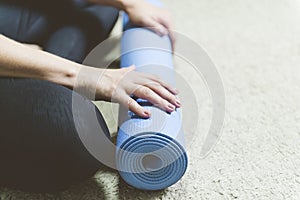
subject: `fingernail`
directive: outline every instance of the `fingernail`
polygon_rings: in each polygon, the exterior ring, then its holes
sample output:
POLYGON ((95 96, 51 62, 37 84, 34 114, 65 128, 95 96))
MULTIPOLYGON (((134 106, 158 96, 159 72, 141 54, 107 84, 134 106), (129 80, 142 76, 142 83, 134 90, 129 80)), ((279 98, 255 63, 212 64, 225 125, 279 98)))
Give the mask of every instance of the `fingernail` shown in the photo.
POLYGON ((177 107, 180 107, 181 106, 181 102, 178 100, 176 100, 175 103, 177 107))
POLYGON ((146 111, 144 111, 145 118, 146 117, 150 117, 150 112, 146 111))
POLYGON ((171 104, 170 103, 167 107, 173 111, 175 108, 175 106, 171 104))

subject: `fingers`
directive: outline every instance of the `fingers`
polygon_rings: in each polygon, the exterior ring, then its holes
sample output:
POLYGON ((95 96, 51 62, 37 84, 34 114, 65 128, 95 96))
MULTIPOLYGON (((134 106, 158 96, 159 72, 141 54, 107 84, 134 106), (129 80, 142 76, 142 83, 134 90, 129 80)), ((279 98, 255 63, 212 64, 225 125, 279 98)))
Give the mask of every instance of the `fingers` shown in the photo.
POLYGON ((145 25, 148 25, 150 29, 156 33, 157 34, 161 36, 169 35, 171 41, 172 47, 172 52, 174 52, 176 37, 175 39, 175 35, 173 32, 173 23, 169 14, 165 15, 167 16, 160 16, 160 17, 156 19, 152 19, 147 22, 145 22, 145 25))
POLYGON ((168 112, 173 112, 176 108, 181 106, 180 101, 176 97, 177 91, 172 87, 157 77, 153 75, 145 74, 143 73, 133 72, 133 74, 129 73, 127 78, 124 78, 124 80, 116 92, 115 100, 125 106, 130 110, 136 114, 144 118, 150 117, 150 112, 145 109, 137 103, 134 99, 129 96, 132 94, 137 97, 148 101, 154 105, 168 112))
POLYGON ((171 31, 169 31, 169 36, 171 41, 172 47, 172 53, 174 53, 175 49, 176 38, 174 33, 171 31))
POLYGON ((145 25, 149 27, 149 29, 150 29, 156 33, 157 34, 161 36, 167 35, 168 33, 168 31, 166 27, 165 27, 161 24, 153 19, 148 20, 150 21, 145 22, 145 25))
POLYGON ((176 96, 171 93, 164 87, 162 87, 162 85, 155 83, 149 83, 151 84, 147 84, 147 88, 148 87, 152 90, 160 97, 161 97, 177 107, 180 107, 181 105, 180 101, 176 98, 176 96))
POLYGON ((141 106, 132 98, 127 94, 125 92, 123 93, 119 93, 119 96, 118 101, 123 105, 133 112, 141 117, 145 118, 149 118, 151 116, 150 112, 145 109, 141 106))
POLYGON ((175 95, 179 92, 173 87, 169 84, 164 81, 157 76, 150 74, 139 73, 137 74, 139 78, 140 79, 136 79, 136 85, 137 83, 136 89, 133 94, 138 97, 141 98, 145 99, 149 101, 156 106, 157 106, 169 112, 173 112, 176 107, 180 107, 181 105, 180 101, 177 99, 175 95))
POLYGON ((177 108, 175 107, 180 107, 181 105, 180 101, 176 98, 177 90, 162 80, 158 77, 154 75, 141 73, 137 73, 139 74, 135 74, 140 78, 135 80, 135 85, 134 90, 128 91, 127 92, 131 94, 134 94, 136 97, 141 98, 147 100, 153 104, 154 105, 168 112, 172 112, 177 108))
MULTIPOLYGON (((143 85, 148 85, 144 83, 153 83, 157 82, 158 83, 165 88, 170 92, 175 95, 179 94, 178 93, 177 89, 173 87, 169 84, 163 80, 158 76, 157 75, 142 73, 138 72, 134 72, 137 73, 135 78, 138 77, 140 78, 135 80, 137 80, 136 83, 143 85)), ((132 66, 121 69, 122 70, 126 70, 127 73, 131 71, 133 71, 137 68, 133 65, 132 66)))
MULTIPOLYGON (((169 96, 166 94, 163 96, 158 95, 158 94, 149 88, 144 86, 140 86, 134 93, 134 95, 140 98, 145 99, 152 103, 154 105, 168 112, 172 112, 175 110, 176 106, 167 100, 163 98, 164 96, 167 97, 169 96)), ((170 97, 169 97, 170 99, 172 98, 170 97)), ((163 93, 162 91, 161 93, 163 93)))
POLYGON ((158 83, 168 90, 170 92, 175 95, 179 93, 178 92, 176 89, 177 88, 172 87, 172 86, 161 79, 157 76, 156 75, 152 75, 148 74, 150 75, 147 74, 147 77, 151 80, 158 83))
POLYGON ((165 16, 158 19, 158 22, 164 26, 168 31, 169 36, 172 44, 172 52, 174 52, 176 38, 174 32, 173 33, 174 27, 171 15, 169 12, 165 11, 166 12, 165 16))
MULTIPOLYGON (((136 97, 148 100, 150 102, 154 105, 168 112, 172 112, 174 111, 176 107, 180 107, 180 103, 178 99, 173 95, 171 95, 165 88, 164 90, 162 86, 154 86, 152 83, 152 86, 147 87, 143 86, 139 86, 133 93, 136 97)), ((149 118, 151 114, 150 112, 145 109, 140 105, 132 98, 125 92, 119 92, 117 101, 118 101, 123 105, 127 107, 130 110, 141 117, 145 118, 149 118)))
POLYGON ((130 72, 135 70, 136 69, 135 65, 130 65, 132 66, 121 68, 120 71, 121 69, 124 73, 124 75, 125 75, 130 72))

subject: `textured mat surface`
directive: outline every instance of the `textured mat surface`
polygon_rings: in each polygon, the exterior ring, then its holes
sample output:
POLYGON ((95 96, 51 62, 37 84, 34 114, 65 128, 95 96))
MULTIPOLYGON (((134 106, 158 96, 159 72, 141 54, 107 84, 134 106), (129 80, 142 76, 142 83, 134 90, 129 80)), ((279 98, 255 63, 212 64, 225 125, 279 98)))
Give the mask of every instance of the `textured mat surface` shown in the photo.
MULTIPOLYGON (((180 108, 170 114, 154 106, 150 103, 141 99, 137 99, 137 102, 152 113, 150 119, 143 119, 126 110, 120 113, 119 118, 123 121, 118 132, 117 141, 117 149, 116 162, 120 174, 125 181, 136 188, 146 190, 160 190, 170 186, 177 182, 183 175, 186 170, 188 162, 184 144, 184 135, 181 120, 182 120, 180 108)), ((167 36, 161 37, 149 30, 144 28, 130 28, 130 22, 128 16, 124 14, 123 19, 124 33, 121 40, 121 67, 125 67, 135 65, 137 71, 141 72, 154 74, 171 83, 175 86, 175 73, 173 70, 173 65, 171 41, 167 36)), ((150 0, 151 3, 161 3, 158 1, 150 0)))

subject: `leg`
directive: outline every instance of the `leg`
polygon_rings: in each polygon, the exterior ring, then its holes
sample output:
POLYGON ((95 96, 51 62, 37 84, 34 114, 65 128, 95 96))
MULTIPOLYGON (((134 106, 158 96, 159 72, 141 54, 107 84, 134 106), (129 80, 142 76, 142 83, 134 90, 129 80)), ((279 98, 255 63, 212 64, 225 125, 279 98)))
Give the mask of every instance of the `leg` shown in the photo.
POLYGON ((0 3, 0 33, 17 41, 25 43, 33 43, 41 45, 44 49, 44 50, 62 57, 81 63, 87 55, 94 47, 107 38, 115 23, 118 17, 118 10, 110 7, 86 4, 79 5, 71 2, 76 0, 53 1, 31 1, 27 2, 13 1, 9 0, 0 3))
MULTIPOLYGON (((86 149, 82 143, 77 133, 73 119, 72 104, 72 91, 64 87, 48 82, 39 80, 29 79, 2 78, 0 81, 0 120, 1 124, 0 139, 0 156, 1 160, 0 171, 0 185, 31 191, 36 191, 40 192, 49 191, 54 191, 64 189, 72 184, 90 177, 101 167, 101 163, 96 160, 86 149)), ((80 126, 84 126, 87 131, 96 131, 110 137, 108 129, 100 113, 93 103, 79 95, 75 94, 79 99, 83 109, 81 115, 87 116, 91 112, 96 111, 97 117, 102 130, 87 130, 91 126, 89 118, 82 118, 80 126)))
MULTIPOLYGON (((81 142, 76 131, 72 113, 72 91, 58 85, 44 81, 29 79, 6 79, 2 78, 0 81, 0 120, 1 124, 0 139, 0 156, 1 160, 0 171, 0 185, 15 187, 21 189, 35 191, 52 191, 64 188, 75 182, 79 181, 91 176, 102 164, 93 158, 87 151, 81 142)), ((5 35, 21 42, 30 43, 37 43, 47 48, 52 49, 55 54, 63 56, 75 61, 81 62, 83 58, 92 44, 97 45, 102 36, 98 38, 98 34, 91 31, 94 26, 90 27, 88 34, 86 34, 85 29, 75 23, 71 23, 61 30, 68 30, 68 27, 74 27, 78 31, 71 40, 63 41, 62 45, 67 48, 60 48, 59 44, 60 34, 51 34, 55 23, 49 17, 50 15, 17 4, 13 5, 8 0, 5 4, 0 3, 0 32, 5 35), (68 50, 78 50, 80 54, 76 54, 68 56, 68 50), (89 47, 81 52, 80 45, 89 47), (82 36, 82 40, 76 41, 78 36, 82 36), (68 44, 74 42, 74 47, 68 44)), ((97 108, 89 101, 78 95, 86 112, 91 112, 97 108)), ((100 112, 96 110, 99 123, 101 124, 102 130, 97 130, 103 132, 108 136, 108 130, 100 112)), ((81 121, 83 126, 89 127, 90 120, 83 118, 81 121)), ((68 31, 62 31, 64 36, 68 31)), ((105 33, 111 31, 107 29, 105 33)))
MULTIPOLYGON (((59 24, 54 32, 50 37, 45 46, 45 50, 52 53, 71 60, 81 63, 90 51, 108 37, 118 17, 118 10, 113 8, 104 6, 96 5, 84 5, 74 7, 72 12, 68 16, 64 16, 65 19, 62 24, 59 24)), ((56 19, 58 21, 62 19, 56 19)))
POLYGON ((43 46, 45 41, 47 40, 51 31, 51 23, 47 15, 38 10, 29 7, 31 5, 21 5, 21 2, 17 3, 18 2, 0 1, 0 33, 10 38, 23 43, 31 43, 38 44, 43 46))

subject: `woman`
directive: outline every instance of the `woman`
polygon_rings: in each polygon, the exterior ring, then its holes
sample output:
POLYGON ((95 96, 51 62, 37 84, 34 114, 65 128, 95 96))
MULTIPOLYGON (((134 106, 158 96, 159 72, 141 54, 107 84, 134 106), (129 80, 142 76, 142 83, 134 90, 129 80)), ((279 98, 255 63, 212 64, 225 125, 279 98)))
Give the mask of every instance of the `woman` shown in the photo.
MULTIPOLYGON (((142 117, 150 117, 150 113, 137 104, 129 95, 133 95, 147 99, 154 104, 169 112, 180 106, 180 102, 175 98, 176 90, 156 77, 134 71, 134 66, 123 69, 107 70, 95 68, 81 64, 86 54, 108 36, 118 16, 118 10, 124 10, 129 16, 132 22, 141 26, 149 27, 159 35, 168 34, 172 27, 170 16, 166 10, 153 6, 142 0, 55 0, 49 1, 29 0, 25 1, 17 0, 0 0, 0 7, 0 112, 0 156, 1 160, 0 169, 0 185, 31 191, 55 191, 67 188, 72 184, 92 176, 102 164, 90 155, 81 142, 75 127, 72 110, 72 90, 76 81, 77 86, 83 88, 95 88, 97 100, 111 100, 113 93, 116 92, 115 98, 119 103, 128 106, 130 110, 142 117), (97 73, 102 75, 101 84, 87 76, 77 76, 80 70, 86 70, 92 76, 97 73)), ((92 130, 102 132, 109 137, 109 132, 101 114, 91 101, 76 93, 82 104, 84 112, 91 112, 96 110, 98 120, 103 130, 92 130)), ((89 121, 83 118, 82 121, 85 127, 89 127, 89 121)))

